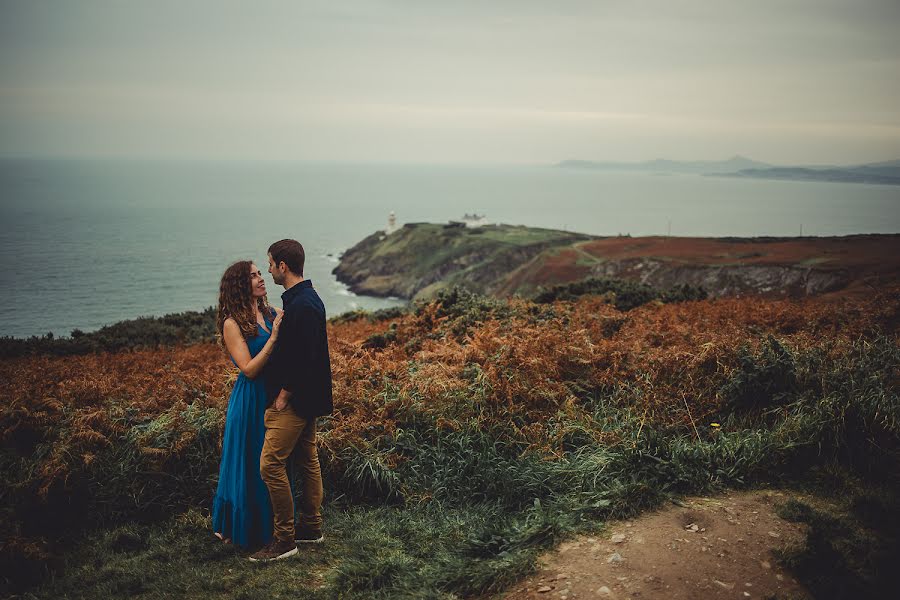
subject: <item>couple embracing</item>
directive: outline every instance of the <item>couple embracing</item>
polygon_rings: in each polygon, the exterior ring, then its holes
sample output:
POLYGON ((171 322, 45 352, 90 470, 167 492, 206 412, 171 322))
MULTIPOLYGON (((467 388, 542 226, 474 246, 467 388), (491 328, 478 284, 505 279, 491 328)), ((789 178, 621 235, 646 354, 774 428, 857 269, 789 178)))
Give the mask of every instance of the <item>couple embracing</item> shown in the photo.
POLYGON ((247 548, 260 548, 250 556, 250 561, 267 562, 296 555, 298 543, 323 542, 321 509, 323 489, 316 444, 316 417, 332 413, 332 385, 324 305, 309 280, 303 278, 305 255, 302 245, 295 240, 280 240, 268 249, 268 270, 276 283, 284 287, 283 311, 269 306, 262 273, 254 263, 244 260, 228 267, 221 280, 217 317, 217 334, 239 371, 228 405, 218 485, 212 508, 212 528, 219 539, 247 548), (295 526, 292 488, 288 475, 288 462, 293 452, 302 482, 299 523, 295 526))

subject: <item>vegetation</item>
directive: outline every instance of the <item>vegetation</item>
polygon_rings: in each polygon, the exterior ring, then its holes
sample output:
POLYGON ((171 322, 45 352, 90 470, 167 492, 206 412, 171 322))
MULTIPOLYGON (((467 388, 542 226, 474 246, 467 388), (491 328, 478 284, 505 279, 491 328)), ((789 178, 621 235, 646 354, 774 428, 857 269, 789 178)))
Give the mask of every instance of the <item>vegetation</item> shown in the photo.
POLYGON ((779 553, 782 562, 796 573, 816 599, 867 598, 895 598, 900 588, 900 575, 896 568, 896 560, 900 553, 900 498, 897 488, 861 479, 845 469, 831 467, 817 470, 812 480, 812 501, 791 499, 778 509, 782 518, 806 524, 808 528, 807 540, 801 545, 779 553), (844 490, 845 494, 835 495, 834 489, 844 490))
POLYGON ((403 307, 392 307, 372 311, 368 311, 360 309, 346 312, 330 319, 330 322, 335 325, 354 322, 363 318, 370 323, 374 323, 397 318, 402 316, 407 312, 407 308, 403 307))
POLYGON ((555 230, 506 225, 490 225, 476 228, 426 223, 407 224, 389 235, 378 231, 345 252, 334 272, 339 280, 349 285, 355 292, 381 296, 395 296, 405 298, 430 298, 442 289, 463 286, 480 293, 492 293, 501 286, 505 276, 546 249, 568 246, 575 242, 589 240, 592 236, 555 230))
POLYGON ((157 317, 143 317, 106 326, 95 332, 86 333, 77 329, 72 331, 70 337, 56 337, 51 333, 39 337, 35 336, 25 339, 6 337, 0 338, 0 359, 40 354, 73 355, 104 351, 109 352, 139 348, 151 348, 163 345, 208 342, 215 339, 215 307, 210 307, 201 312, 190 311, 157 317))
MULTIPOLYGON (((220 349, 209 343, 75 356, 40 355, 6 359, 2 364, 0 530, 0 567, 7 590, 39 596, 188 595, 254 597, 303 594, 313 598, 457 597, 500 590, 533 568, 536 554, 574 532, 600 528, 605 519, 632 515, 673 496, 769 482, 806 481, 813 464, 843 469, 860 482, 878 481, 887 508, 897 498, 900 449, 898 313, 900 294, 892 288, 862 299, 802 300, 724 299, 670 304, 648 303, 624 312, 595 295, 540 304, 522 300, 501 301, 454 289, 411 311, 373 319, 347 316, 330 323, 336 413, 321 423, 320 448, 326 482, 328 544, 289 564, 256 568, 238 551, 212 542, 207 512, 217 473, 223 421, 233 370, 220 349)), ((869 592, 889 584, 878 552, 847 564, 855 573, 865 573, 869 592)), ((816 545, 784 560, 820 560, 816 545)), ((884 528, 889 549, 893 529, 884 528)))
POLYGON ((646 284, 629 280, 610 278, 589 278, 580 281, 557 285, 539 292, 533 300, 538 303, 548 303, 560 300, 572 300, 585 295, 607 295, 618 310, 627 311, 652 301, 659 301, 664 303, 685 301, 704 300, 707 296, 706 291, 701 288, 685 284, 666 290, 658 290, 646 284))
MULTIPOLYGON (((70 337, 57 337, 50 333, 43 336, 34 336, 27 338, 0 337, 0 359, 39 355, 52 355, 61 356, 127 350, 156 348, 181 344, 209 343, 215 340, 215 307, 209 307, 202 311, 189 311, 157 317, 145 317, 119 322, 92 332, 85 333, 77 329, 72 331, 70 337)), ((358 319, 364 319, 371 323, 397 318, 407 311, 402 306, 371 311, 357 310, 334 317, 331 322, 337 324, 352 322, 358 319)))

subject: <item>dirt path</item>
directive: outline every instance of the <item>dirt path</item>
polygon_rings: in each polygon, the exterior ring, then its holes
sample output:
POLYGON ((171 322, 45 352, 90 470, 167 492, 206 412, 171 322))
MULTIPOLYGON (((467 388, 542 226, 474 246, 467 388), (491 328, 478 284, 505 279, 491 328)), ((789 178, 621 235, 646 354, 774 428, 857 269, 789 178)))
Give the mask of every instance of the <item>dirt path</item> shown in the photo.
POLYGON ((685 500, 682 506, 670 505, 659 511, 625 522, 611 522, 603 536, 575 538, 542 558, 542 568, 538 573, 518 584, 501 597, 505 600, 643 599, 664 598, 668 600, 694 599, 803 598, 809 595, 789 573, 778 566, 770 551, 799 543, 804 539, 803 526, 780 519, 775 513, 775 505, 787 501, 787 496, 778 491, 758 491, 711 498, 693 498, 685 500))

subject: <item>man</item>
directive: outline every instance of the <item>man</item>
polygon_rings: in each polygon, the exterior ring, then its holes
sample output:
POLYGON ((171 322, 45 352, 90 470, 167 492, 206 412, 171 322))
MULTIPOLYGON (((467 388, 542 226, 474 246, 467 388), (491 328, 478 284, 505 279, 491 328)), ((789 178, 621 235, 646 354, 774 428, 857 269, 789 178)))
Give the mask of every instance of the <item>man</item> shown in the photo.
POLYGON ((266 430, 260 463, 261 476, 269 491, 274 517, 274 530, 272 542, 249 558, 256 562, 266 562, 297 555, 297 543, 317 543, 323 541, 321 507, 324 494, 316 445, 316 417, 330 414, 332 410, 332 384, 324 305, 309 280, 303 278, 305 255, 302 245, 295 240, 285 239, 272 244, 268 250, 269 270, 275 282, 286 289, 282 295, 284 312, 278 343, 264 373, 269 404, 264 417, 266 430), (288 459, 295 447, 302 483, 301 519, 295 531, 293 498, 286 468, 288 459))

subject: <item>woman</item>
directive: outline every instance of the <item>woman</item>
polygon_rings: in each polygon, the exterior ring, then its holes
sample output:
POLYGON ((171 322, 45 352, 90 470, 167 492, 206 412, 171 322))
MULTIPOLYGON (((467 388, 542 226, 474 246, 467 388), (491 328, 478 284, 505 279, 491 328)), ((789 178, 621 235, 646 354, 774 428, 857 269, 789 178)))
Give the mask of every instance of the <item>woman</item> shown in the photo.
POLYGON ((264 545, 270 541, 272 534, 272 511, 268 491, 260 476, 260 457, 264 439, 265 385, 260 375, 275 346, 282 317, 281 311, 268 306, 264 279, 258 267, 249 261, 240 261, 228 267, 221 280, 217 317, 217 333, 234 363, 240 370, 228 403, 218 486, 212 507, 212 526, 217 537, 227 543, 231 542, 247 548, 264 545))

